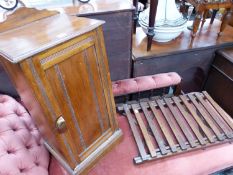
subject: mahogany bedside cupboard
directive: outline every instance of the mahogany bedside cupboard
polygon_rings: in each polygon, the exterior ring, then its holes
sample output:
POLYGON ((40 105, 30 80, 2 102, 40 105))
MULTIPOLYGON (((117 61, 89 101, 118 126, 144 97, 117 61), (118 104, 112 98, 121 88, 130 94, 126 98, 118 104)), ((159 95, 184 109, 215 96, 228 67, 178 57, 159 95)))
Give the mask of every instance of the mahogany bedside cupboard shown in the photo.
MULTIPOLYGON (((44 137, 46 146, 71 174, 75 174, 86 173, 96 161, 99 158, 121 139, 122 133, 118 126, 115 116, 115 106, 112 94, 110 76, 104 43, 102 28, 103 21, 69 16, 64 14, 58 14, 49 17, 45 17, 41 15, 32 15, 42 19, 20 26, 0 33, 0 60, 9 76, 16 88, 23 102, 32 116, 36 124, 44 137)), ((15 12, 14 16, 21 11, 34 9, 26 9, 22 8, 15 12)), ((9 16, 9 21, 14 17, 9 16)), ((21 25, 26 23, 20 21, 21 25)))

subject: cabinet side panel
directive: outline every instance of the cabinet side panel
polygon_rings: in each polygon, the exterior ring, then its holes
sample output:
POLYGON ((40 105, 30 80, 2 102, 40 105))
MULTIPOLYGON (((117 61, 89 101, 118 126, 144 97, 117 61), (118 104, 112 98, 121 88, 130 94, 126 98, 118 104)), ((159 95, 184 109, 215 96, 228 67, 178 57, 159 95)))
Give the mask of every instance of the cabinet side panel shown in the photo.
POLYGON ((104 40, 103 34, 102 27, 100 27, 96 29, 96 49, 97 59, 101 66, 100 69, 100 73, 103 80, 103 84, 106 101, 108 112, 110 118, 110 122, 112 130, 115 131, 117 128, 118 130, 118 124, 116 118, 116 111, 115 104, 112 91, 112 87, 109 69, 108 62, 104 40))

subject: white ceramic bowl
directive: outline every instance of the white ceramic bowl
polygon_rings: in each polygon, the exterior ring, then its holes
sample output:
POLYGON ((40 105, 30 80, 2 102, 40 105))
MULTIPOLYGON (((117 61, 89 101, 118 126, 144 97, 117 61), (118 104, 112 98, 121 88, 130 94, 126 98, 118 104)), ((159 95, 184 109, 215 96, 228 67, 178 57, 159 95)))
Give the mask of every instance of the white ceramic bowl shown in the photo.
MULTIPOLYGON (((178 12, 176 17, 171 20, 167 19, 164 19, 162 15, 162 17, 158 15, 157 17, 156 15, 156 20, 154 28, 155 36, 154 34, 153 40, 157 41, 158 42, 167 42, 172 40, 178 37, 186 27, 187 23, 187 19, 183 18, 183 16, 178 12)), ((149 9, 147 9, 139 14, 139 23, 145 33, 147 33, 148 29, 149 13, 149 9)))
MULTIPOLYGON (((187 22, 186 24, 185 22, 183 25, 174 27, 173 25, 173 27, 165 26, 154 27, 154 30, 155 34, 153 38, 154 41, 161 42, 168 42, 178 37, 186 27, 187 22)), ((140 24, 140 21, 139 23, 141 26, 144 32, 147 33, 148 30, 147 26, 140 24)))

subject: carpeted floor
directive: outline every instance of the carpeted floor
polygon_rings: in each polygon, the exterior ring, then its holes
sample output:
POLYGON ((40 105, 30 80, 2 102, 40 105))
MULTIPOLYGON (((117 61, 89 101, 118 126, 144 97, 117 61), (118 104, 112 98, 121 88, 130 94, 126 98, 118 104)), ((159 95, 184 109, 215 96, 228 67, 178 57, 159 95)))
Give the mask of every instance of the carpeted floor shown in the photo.
POLYGON ((161 160, 157 160, 152 162, 147 162, 143 164, 139 165, 133 165, 133 159, 138 153, 137 149, 126 118, 123 116, 118 115, 118 119, 120 127, 124 134, 122 142, 118 145, 110 152, 100 160, 94 168, 90 171, 89 175, 205 175, 213 173, 225 168, 233 166, 233 144, 225 144, 211 147, 205 150, 200 150, 182 154, 161 160))

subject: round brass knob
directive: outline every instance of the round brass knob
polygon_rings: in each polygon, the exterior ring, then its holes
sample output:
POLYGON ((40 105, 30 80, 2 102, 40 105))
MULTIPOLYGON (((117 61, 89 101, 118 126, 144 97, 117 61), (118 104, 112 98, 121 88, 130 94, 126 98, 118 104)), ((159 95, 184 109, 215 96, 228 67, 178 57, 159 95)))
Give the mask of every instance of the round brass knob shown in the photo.
POLYGON ((58 118, 57 117, 56 124, 56 128, 57 128, 59 132, 65 132, 67 128, 66 125, 65 119, 61 116, 58 118))

